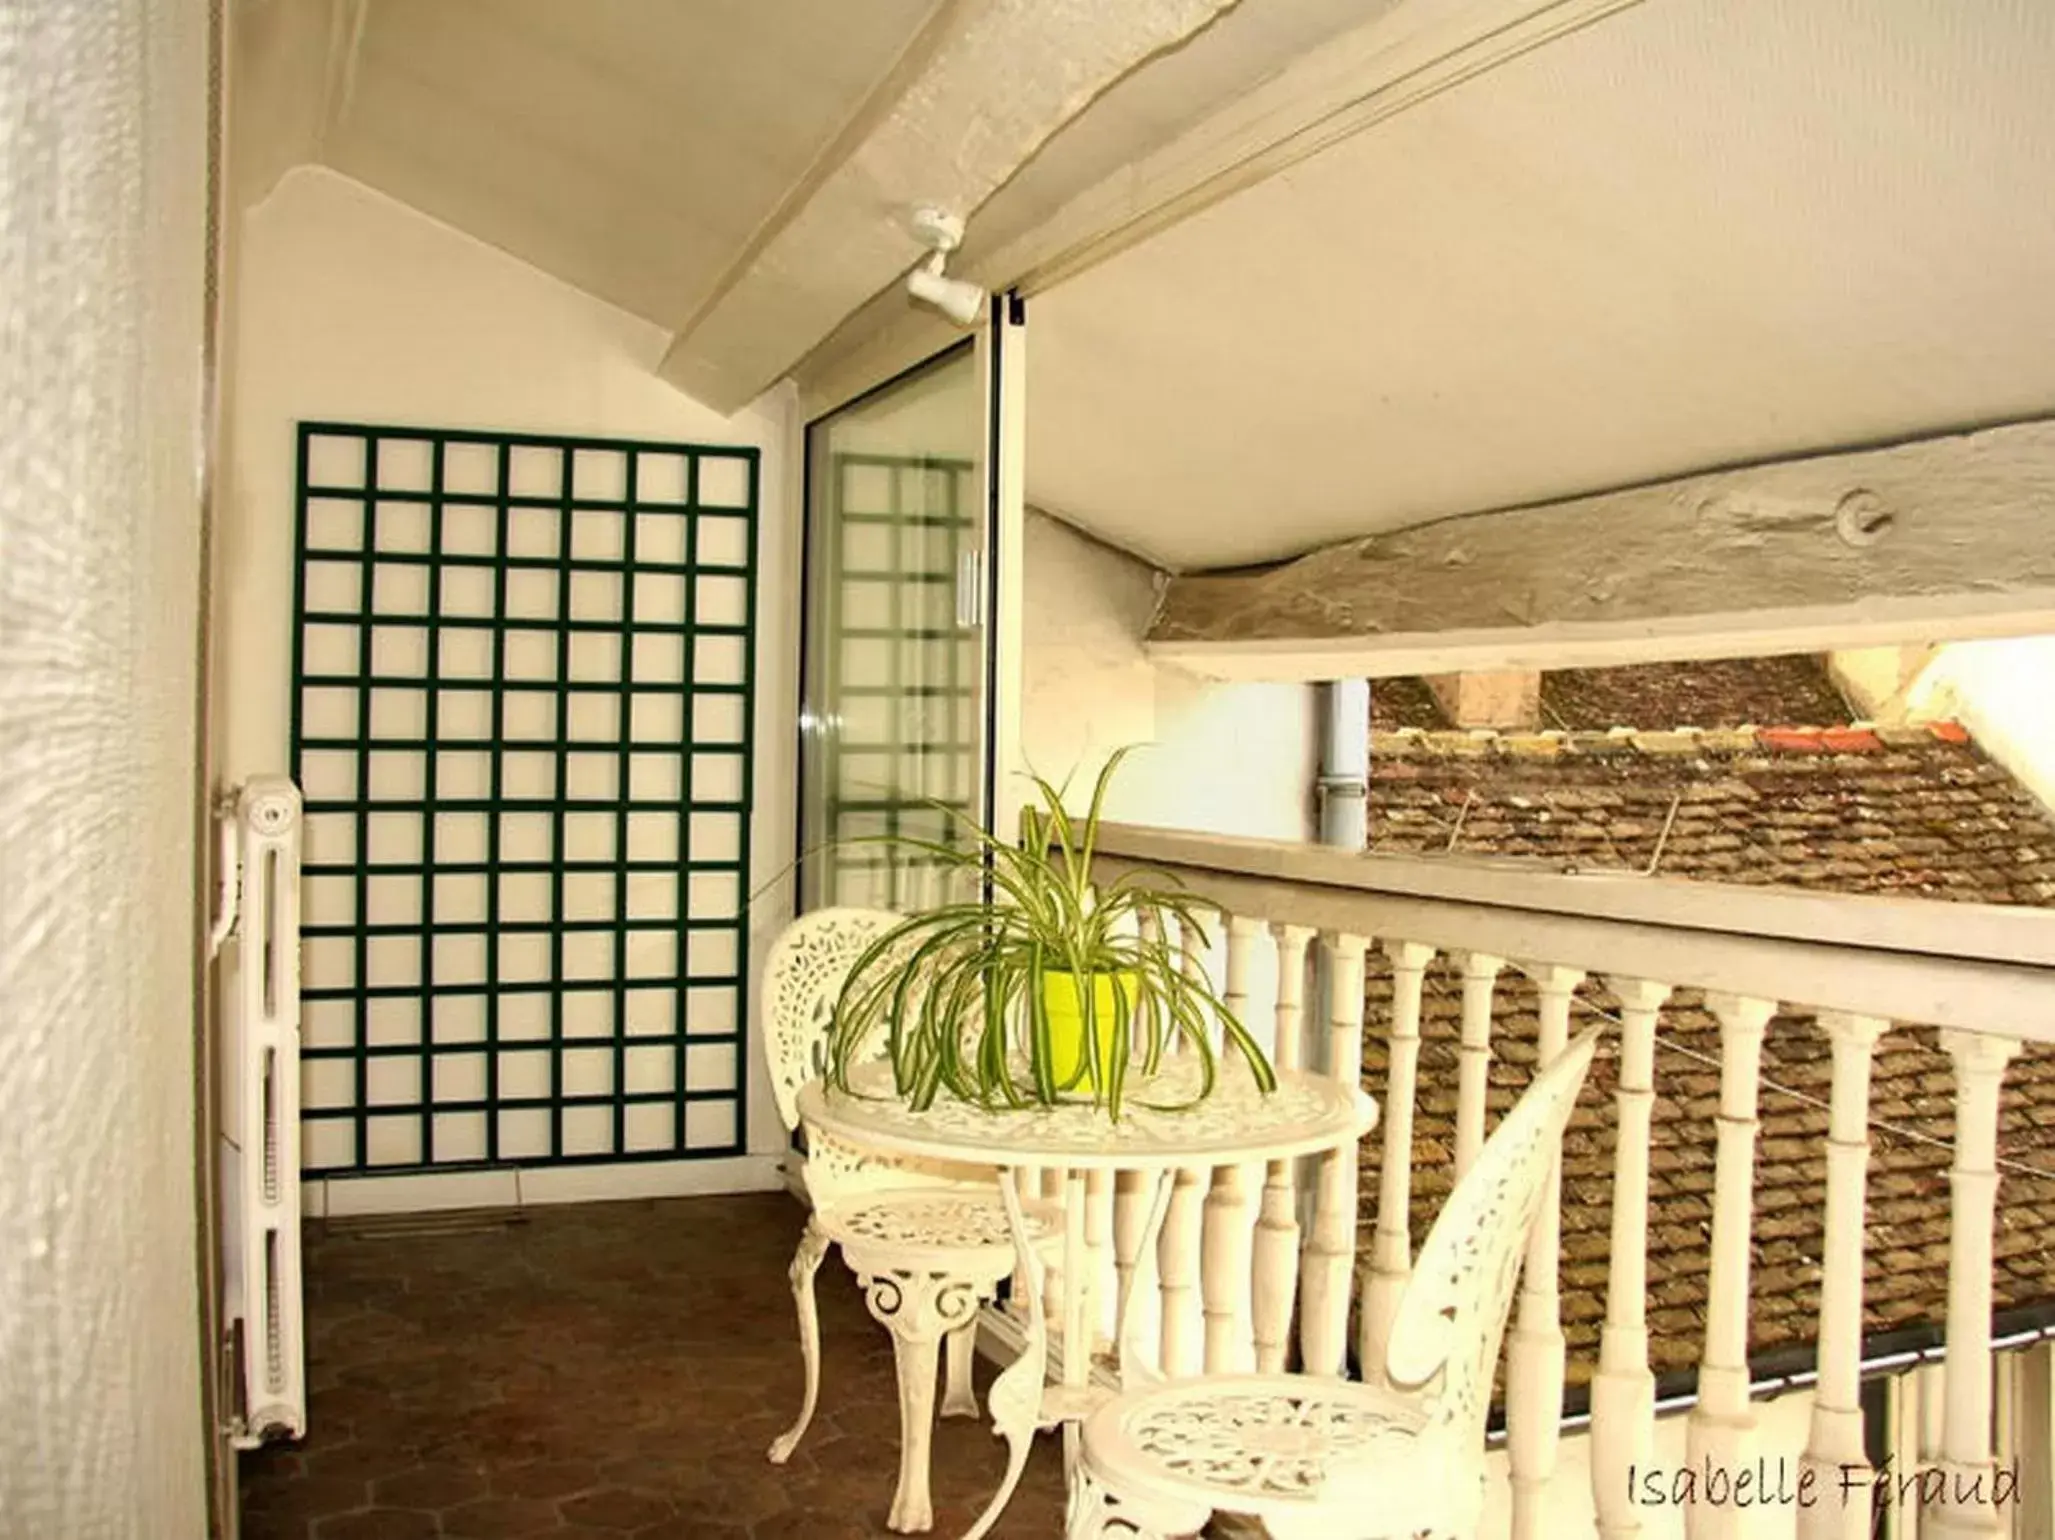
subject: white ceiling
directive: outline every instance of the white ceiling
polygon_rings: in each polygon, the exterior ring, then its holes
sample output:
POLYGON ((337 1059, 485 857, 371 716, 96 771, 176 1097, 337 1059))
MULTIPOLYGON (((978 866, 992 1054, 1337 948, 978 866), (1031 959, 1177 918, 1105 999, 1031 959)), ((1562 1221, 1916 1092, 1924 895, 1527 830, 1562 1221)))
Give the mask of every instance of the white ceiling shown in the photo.
POLYGON ((1348 536, 1746 460, 2055 410, 2055 6, 2031 0, 1943 6, 1923 0, 1651 0, 1397 116, 1037 297, 1031 309, 1030 499, 1109 539, 1181 570, 1271 560, 1348 536))
POLYGON ((659 325, 676 326, 704 301, 759 228, 864 105, 937 5, 937 0, 414 0, 365 0, 360 38, 329 71, 345 79, 315 153, 330 165, 659 325))

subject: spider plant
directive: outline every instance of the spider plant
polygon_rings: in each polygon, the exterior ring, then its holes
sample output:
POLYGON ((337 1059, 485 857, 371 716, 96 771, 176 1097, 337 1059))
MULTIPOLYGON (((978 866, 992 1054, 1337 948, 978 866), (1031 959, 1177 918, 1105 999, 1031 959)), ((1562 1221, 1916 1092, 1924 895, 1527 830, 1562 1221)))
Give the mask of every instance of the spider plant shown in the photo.
POLYGON ((899 1095, 916 1109, 930 1107, 940 1091, 996 1110, 1087 1098, 1117 1120, 1130 1094, 1130 1076, 1146 1084, 1158 1073, 1164 1053, 1180 1040, 1201 1062, 1197 1095, 1180 1102, 1134 1097, 1143 1106, 1172 1109, 1196 1105, 1217 1083, 1217 1062, 1208 1029, 1217 1021, 1265 1093, 1277 1082, 1263 1051, 1203 977, 1187 971, 1174 926, 1207 934, 1207 920, 1224 918, 1219 905, 1187 891, 1168 873, 1135 868, 1098 887, 1090 877, 1105 796, 1125 748, 1102 768, 1082 821, 1065 810, 1060 789, 1035 776, 1040 805, 1023 813, 1023 842, 1011 846, 939 803, 964 835, 960 843, 893 835, 876 837, 977 888, 989 879, 991 900, 948 903, 911 916, 875 941, 855 964, 841 992, 828 1038, 825 1068, 829 1083, 847 1091, 849 1070, 883 1031, 899 1095))

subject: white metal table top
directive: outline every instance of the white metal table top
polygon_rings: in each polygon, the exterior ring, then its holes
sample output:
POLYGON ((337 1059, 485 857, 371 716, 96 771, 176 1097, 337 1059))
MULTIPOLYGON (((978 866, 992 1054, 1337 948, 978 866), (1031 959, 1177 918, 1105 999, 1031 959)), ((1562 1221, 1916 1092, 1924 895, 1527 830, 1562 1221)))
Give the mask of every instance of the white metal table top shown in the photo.
POLYGON ((804 1121, 831 1136, 879 1153, 990 1165, 1132 1170, 1275 1160, 1325 1151, 1357 1140, 1376 1123, 1377 1106, 1364 1092, 1308 1070, 1278 1070, 1276 1091, 1264 1095, 1239 1059, 1221 1061, 1215 1089, 1205 1101, 1184 1111, 1153 1110, 1140 1101, 1186 1101, 1198 1088, 1200 1067, 1195 1055, 1165 1058, 1161 1075, 1149 1081, 1131 1080, 1119 1123, 1089 1103, 995 1111, 942 1096, 926 1111, 911 1110, 896 1094, 889 1061, 879 1059, 852 1069, 849 1092, 830 1091, 818 1077, 799 1090, 798 1107, 804 1121))

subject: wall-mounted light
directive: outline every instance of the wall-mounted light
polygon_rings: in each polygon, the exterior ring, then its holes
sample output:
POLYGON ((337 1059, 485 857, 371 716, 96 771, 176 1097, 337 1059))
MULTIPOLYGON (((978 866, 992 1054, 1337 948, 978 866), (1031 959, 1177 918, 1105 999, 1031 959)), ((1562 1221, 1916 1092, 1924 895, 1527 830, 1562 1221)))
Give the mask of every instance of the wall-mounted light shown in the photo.
POLYGON ((936 307, 959 326, 972 326, 984 312, 987 295, 981 287, 967 281, 948 278, 944 272, 947 255, 961 243, 963 229, 961 220, 933 207, 916 210, 911 223, 915 235, 933 254, 908 276, 907 287, 911 297, 936 307))

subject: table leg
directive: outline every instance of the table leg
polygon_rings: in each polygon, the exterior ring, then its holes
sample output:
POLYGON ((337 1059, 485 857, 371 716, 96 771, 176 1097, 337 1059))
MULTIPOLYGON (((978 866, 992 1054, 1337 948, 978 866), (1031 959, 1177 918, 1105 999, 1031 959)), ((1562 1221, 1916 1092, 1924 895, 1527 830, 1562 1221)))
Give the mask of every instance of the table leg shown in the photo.
POLYGON ((1006 1506, 1018 1484, 1040 1424, 1048 1356, 1047 1315, 1036 1306, 1042 1297, 1045 1269, 1026 1228, 1019 1189, 1020 1172, 1007 1167, 999 1172, 999 1188, 1016 1248, 1019 1275, 1026 1285, 1026 1336, 1021 1356, 995 1378, 986 1398, 996 1434, 1008 1443, 1008 1462, 1001 1485, 963 1540, 982 1540, 1006 1506))

